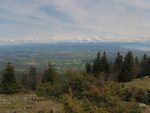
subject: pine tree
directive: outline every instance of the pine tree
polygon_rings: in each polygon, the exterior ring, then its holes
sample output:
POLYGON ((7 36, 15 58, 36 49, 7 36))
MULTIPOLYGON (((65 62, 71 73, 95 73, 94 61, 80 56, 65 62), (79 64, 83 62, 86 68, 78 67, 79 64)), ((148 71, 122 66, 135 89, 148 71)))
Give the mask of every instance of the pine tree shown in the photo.
POLYGON ((48 69, 45 70, 44 73, 42 80, 43 83, 48 82, 52 84, 52 86, 54 82, 55 72, 50 62, 49 61, 48 69))
POLYGON ((87 74, 91 74, 92 72, 92 68, 91 64, 87 62, 86 67, 86 72, 87 74))
POLYGON ((18 85, 16 81, 15 72, 14 67, 10 64, 12 63, 8 63, 4 70, 2 78, 2 82, 1 93, 8 93, 6 94, 11 93, 13 93, 17 91, 18 91, 19 86, 18 85))
POLYGON ((134 60, 133 55, 131 51, 129 51, 125 57, 124 62, 121 68, 121 71, 118 78, 119 82, 127 82, 132 81, 134 77, 134 73, 133 69, 134 65, 134 60))
POLYGON ((93 72, 95 76, 99 76, 99 75, 102 71, 101 58, 100 50, 97 54, 97 56, 93 63, 93 72))
POLYGON ((33 90, 37 89, 36 88, 36 82, 37 84, 36 78, 37 74, 36 69, 32 66, 31 66, 28 73, 28 76, 29 80, 28 78, 29 82, 29 87, 33 90))

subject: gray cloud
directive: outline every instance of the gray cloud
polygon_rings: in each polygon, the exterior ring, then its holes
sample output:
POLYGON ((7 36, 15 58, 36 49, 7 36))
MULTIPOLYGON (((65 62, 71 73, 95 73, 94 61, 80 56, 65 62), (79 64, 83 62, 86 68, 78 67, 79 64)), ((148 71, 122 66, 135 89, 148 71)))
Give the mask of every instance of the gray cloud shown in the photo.
POLYGON ((149 40, 150 32, 149 33, 150 25, 150 11, 149 13, 150 7, 150 1, 146 0, 11 0, 13 1, 7 0, 0 0, 0 39, 19 40, 24 39, 39 38, 39 40, 49 40, 55 38, 55 40, 76 40, 78 36, 78 40, 83 39, 92 40, 95 34, 99 40, 134 41, 145 40, 149 40))

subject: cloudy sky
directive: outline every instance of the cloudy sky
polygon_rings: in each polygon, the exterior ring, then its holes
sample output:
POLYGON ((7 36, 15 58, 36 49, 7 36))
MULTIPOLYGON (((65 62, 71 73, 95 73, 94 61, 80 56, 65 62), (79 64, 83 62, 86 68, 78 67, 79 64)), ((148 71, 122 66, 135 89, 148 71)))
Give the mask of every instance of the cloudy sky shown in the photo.
POLYGON ((0 42, 15 41, 19 40, 22 41, 34 40, 37 41, 47 41, 54 40, 52 41, 74 40, 86 40, 90 41, 95 40, 110 41, 108 40, 117 41, 145 41, 150 40, 150 0, 0 0, 0 42))

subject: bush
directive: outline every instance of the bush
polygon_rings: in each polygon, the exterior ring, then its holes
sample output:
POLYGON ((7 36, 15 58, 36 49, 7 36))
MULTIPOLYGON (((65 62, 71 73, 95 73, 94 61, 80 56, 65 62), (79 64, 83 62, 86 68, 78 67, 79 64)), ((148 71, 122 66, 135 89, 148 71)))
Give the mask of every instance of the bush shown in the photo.
POLYGON ((138 102, 142 102, 146 103, 147 97, 148 96, 146 92, 142 90, 140 90, 136 88, 131 88, 125 89, 123 85, 118 83, 108 82, 104 84, 98 84, 98 80, 96 80, 93 76, 87 75, 83 73, 73 72, 67 72, 65 77, 62 79, 56 79, 52 86, 52 84, 48 82, 40 84, 38 88, 38 94, 44 96, 50 96, 61 97, 62 101, 64 105, 64 112, 67 113, 140 113, 143 111, 142 110, 139 106, 134 100, 138 102))
POLYGON ((63 97, 64 103, 64 109, 65 113, 84 113, 84 112, 81 102, 76 99, 78 98, 73 98, 73 97, 68 95, 64 95, 63 97))
POLYGON ((48 82, 42 83, 37 87, 37 94, 41 96, 47 96, 45 97, 50 96, 58 97, 67 92, 68 92, 68 89, 69 87, 67 83, 62 81, 55 81, 53 84, 52 86, 52 84, 48 82))
POLYGON ((147 104, 148 102, 148 97, 149 99, 147 90, 141 89, 134 87, 130 88, 129 88, 125 90, 122 96, 123 100, 128 101, 135 100, 137 102, 143 103, 147 104))
POLYGON ((0 86, 0 93, 3 94, 10 94, 18 92, 20 88, 17 84, 5 84, 5 86, 3 85, 0 86))

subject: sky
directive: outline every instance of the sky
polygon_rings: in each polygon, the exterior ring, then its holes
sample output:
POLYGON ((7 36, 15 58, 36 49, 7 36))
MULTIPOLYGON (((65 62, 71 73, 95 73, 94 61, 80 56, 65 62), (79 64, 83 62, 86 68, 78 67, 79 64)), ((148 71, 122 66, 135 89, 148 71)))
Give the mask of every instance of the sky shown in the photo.
POLYGON ((63 41, 122 41, 150 41, 150 0, 0 0, 0 42, 13 42, 20 41, 25 42, 25 41, 29 42, 36 41, 34 42, 63 41))

